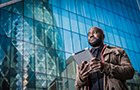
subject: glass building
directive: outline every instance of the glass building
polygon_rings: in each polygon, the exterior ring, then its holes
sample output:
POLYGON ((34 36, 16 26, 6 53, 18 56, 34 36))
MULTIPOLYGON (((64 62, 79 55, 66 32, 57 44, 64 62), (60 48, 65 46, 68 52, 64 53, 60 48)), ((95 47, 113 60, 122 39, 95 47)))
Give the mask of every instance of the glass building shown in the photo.
POLYGON ((87 38, 87 33, 89 29, 93 26, 99 27, 103 29, 105 34, 105 38, 104 42, 109 45, 123 48, 127 53, 135 70, 135 74, 133 79, 127 81, 128 86, 130 90, 140 90, 140 29, 140 0, 0 0, 0 90, 75 90, 74 84, 76 76, 76 62, 68 57, 73 53, 83 49, 87 47, 91 48, 88 43, 87 38))

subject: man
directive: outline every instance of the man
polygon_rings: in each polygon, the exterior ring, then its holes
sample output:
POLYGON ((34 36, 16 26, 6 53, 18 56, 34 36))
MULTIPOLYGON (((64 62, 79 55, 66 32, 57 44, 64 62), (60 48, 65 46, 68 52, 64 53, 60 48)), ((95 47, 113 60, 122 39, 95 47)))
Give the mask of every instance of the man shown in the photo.
POLYGON ((111 46, 105 45, 103 44, 105 36, 103 30, 97 27, 91 27, 88 33, 88 40, 89 44, 93 47, 90 50, 94 57, 94 58, 91 59, 91 62, 84 65, 84 60, 80 68, 77 64, 77 75, 75 83, 75 86, 76 90, 128 90, 126 83, 127 78, 128 79, 132 79, 134 74, 134 70, 131 63, 129 58, 124 50, 118 47, 111 46), (92 75, 90 72, 92 70, 98 70, 98 71, 93 73, 92 75), (89 65, 90 67, 90 69, 86 71, 86 70, 89 65))

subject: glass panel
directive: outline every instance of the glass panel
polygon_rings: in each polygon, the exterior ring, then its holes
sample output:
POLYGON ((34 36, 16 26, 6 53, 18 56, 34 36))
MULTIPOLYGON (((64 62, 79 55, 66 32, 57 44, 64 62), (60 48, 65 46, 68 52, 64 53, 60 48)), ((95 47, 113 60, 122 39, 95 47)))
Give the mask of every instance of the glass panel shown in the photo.
POLYGON ((4 3, 12 0, 0 0, 0 3, 4 3))
MULTIPOLYGON (((35 0, 34 3, 34 18, 39 21, 42 21, 43 23, 43 2, 42 2, 39 0, 35 0)), ((45 12, 44 11, 44 13, 45 13, 45 12)))
POLYGON ((120 47, 122 47, 120 41, 120 39, 118 31, 119 30, 113 29, 114 36, 115 42, 116 45, 120 47))
POLYGON ((33 0, 24 0, 24 16, 28 17, 33 18, 33 0))
POLYGON ((46 56, 47 70, 47 74, 48 74, 56 75, 56 69, 57 71, 56 64, 57 66, 56 61, 55 59, 57 58, 55 58, 56 54, 56 51, 51 49, 46 48, 45 52, 46 50, 46 56))
POLYGON ((68 10, 68 4, 67 0, 60 0, 61 6, 60 7, 64 9, 68 10))
POLYGON ((124 15, 122 8, 122 4, 120 2, 116 2, 116 4, 118 8, 119 13, 121 16, 125 16, 124 15))
POLYGON ((127 48, 126 40, 124 39, 126 39, 124 33, 125 32, 119 31, 119 33, 122 45, 123 48, 127 48))
POLYGON ((77 0, 75 1, 77 14, 83 15, 83 9, 82 4, 82 0, 77 0))
MULTIPOLYGON (((59 8, 53 6, 53 19, 54 25, 58 27, 62 27, 61 17, 61 13, 59 8)), ((46 17, 48 17, 47 15, 46 17)), ((47 19, 46 18, 46 20, 47 20, 47 19)), ((51 20, 51 19, 50 18, 50 20, 51 20)))
POLYGON ((110 26, 109 16, 108 15, 108 11, 104 9, 102 9, 102 11, 104 22, 105 24, 110 26))
POLYGON ((67 74, 66 68, 65 55, 65 53, 60 51, 56 51, 56 56, 57 70, 57 76, 67 77, 66 76, 66 72, 67 74))
POLYGON ((12 14, 3 10, 0 10, 0 17, 1 15, 0 20, 0 35, 2 35, 6 36, 11 37, 11 22, 12 18, 11 20, 12 16, 11 18, 12 14))
POLYGON ((1 66, 0 67, 0 80, 1 78, 0 83, 1 87, 0 85, 0 90, 9 90, 10 88, 9 89, 10 85, 10 78, 9 74, 10 76, 10 72, 9 68, 1 66))
POLYGON ((86 27, 86 31, 88 34, 89 29, 94 26, 92 24, 92 23, 90 19, 85 18, 86 27))
POLYGON ((57 78, 54 76, 47 75, 47 90, 56 90, 57 86, 57 78))
POLYGON ((115 27, 113 28, 117 28, 116 23, 114 16, 114 13, 110 12, 107 14, 109 14, 110 26, 115 27))
POLYGON ((70 30, 69 15, 68 11, 62 10, 62 16, 63 28, 69 30, 70 30))
POLYGON ((12 27, 12 38, 17 39, 23 40, 23 17, 15 14, 13 14, 12 27))
POLYGON ((28 70, 33 71, 35 70, 35 58, 34 53, 35 55, 34 50, 34 45, 29 43, 24 42, 24 54, 23 58, 24 64, 23 63, 24 67, 24 70, 28 70))
POLYGON ((84 17, 78 16, 78 21, 80 34, 86 35, 87 34, 85 28, 85 26, 84 17))
POLYGON ((100 7, 96 7, 97 11, 98 20, 99 22, 104 23, 103 17, 102 10, 100 7))
POLYGON ((67 69, 68 78, 75 79, 76 79, 76 63, 74 59, 70 57, 66 60, 67 65, 66 63, 67 69))
MULTIPOLYGON (((53 17, 53 13, 52 13, 52 6, 48 4, 44 3, 43 10, 41 9, 42 11, 40 13, 38 13, 41 17, 40 17, 42 21, 42 16, 45 23, 53 25, 53 21, 54 21, 54 25, 56 25, 56 23, 54 17, 53 17), (40 15, 40 13, 44 13, 44 14, 40 15), (44 11, 42 12, 42 11, 44 11)), ((42 4, 41 5, 42 5, 42 4)))
POLYGON ((12 5, 8 5, 8 6, 3 7, 0 9, 6 10, 12 12, 12 5))
POLYGON ((109 43, 114 44, 116 44, 114 42, 114 38, 112 30, 112 28, 108 26, 106 26, 106 28, 109 40, 109 43))
POLYGON ((11 48, 11 67, 18 68, 22 69, 23 61, 22 62, 23 58, 22 60, 23 50, 23 42, 22 41, 14 40, 13 38, 11 48))
MULTIPOLYGON (((22 71, 18 69, 12 69, 11 67, 10 72, 10 89, 13 90, 22 90, 22 83, 23 85, 22 79, 23 75, 22 77, 22 71)), ((5 90, 6 90, 6 89, 5 88, 5 90)))
POLYGON ((9 38, 4 37, 0 36, 0 65, 7 66, 9 66, 10 58, 10 45, 11 39, 9 38))
POLYGON ((120 16, 116 14, 114 14, 114 18, 116 22, 116 28, 121 29, 119 30, 123 30, 122 26, 123 26, 121 22, 120 16))
POLYGON ((93 26, 99 27, 99 26, 98 22, 94 21, 92 21, 93 26))
POLYGON ((126 25, 126 21, 124 17, 120 17, 121 21, 122 25, 123 23, 122 27, 124 32, 127 32, 128 30, 126 25))
POLYGON ((67 52, 71 52, 72 54, 73 51, 72 46, 72 42, 71 33, 67 31, 64 30, 64 39, 65 43, 64 41, 65 47, 65 51, 67 52))
POLYGON ((108 10, 112 11, 112 9, 111 0, 106 0, 106 5, 108 10))
MULTIPOLYGON (((50 1, 46 0, 48 2, 49 2, 53 1, 52 2, 52 5, 60 7, 60 0, 49 0, 50 1)), ((50 4, 51 4, 51 3, 50 3, 50 4)))
POLYGON ((23 15, 23 2, 21 1, 22 2, 18 2, 14 4, 13 5, 13 12, 19 14, 23 15))
POLYGON ((35 22, 35 43, 38 44, 45 46, 44 45, 44 32, 43 23, 36 21, 35 22))
POLYGON ((74 85, 75 81, 75 80, 70 79, 68 80, 69 90, 76 90, 74 85))
POLYGON ((134 34, 139 37, 140 35, 139 31, 138 33, 139 29, 138 31, 139 28, 137 28, 136 22, 132 21, 131 22, 134 32, 134 34))
POLYGON ((87 2, 83 1, 82 0, 83 6, 82 4, 83 8, 83 12, 85 17, 90 18, 90 14, 89 7, 88 8, 89 4, 87 2))
POLYGON ((55 33, 55 48, 59 50, 63 50, 64 52, 64 44, 63 31, 62 29, 54 27, 55 33))
POLYGON ((128 12, 129 16, 130 19, 133 20, 134 20, 134 17, 132 13, 132 9, 129 7, 127 7, 128 12))
POLYGON ((74 53, 75 53, 81 50, 80 40, 79 39, 79 35, 74 33, 72 33, 73 37, 73 41, 74 53))
POLYGON ((112 11, 118 14, 119 14, 118 11, 117 4, 116 6, 116 1, 114 0, 110 0, 112 5, 112 11))
POLYGON ((127 38, 126 39, 127 45, 129 46, 128 49, 133 51, 134 50, 133 47, 132 41, 130 35, 126 33, 124 33, 127 38))
POLYGON ((128 18, 129 18, 129 17, 127 10, 126 6, 127 8, 127 6, 123 4, 122 3, 122 8, 124 12, 124 16, 128 18))
POLYGON ((80 35, 81 39, 80 42, 81 40, 81 48, 83 49, 87 47, 88 47, 88 38, 84 36, 80 35))
POLYGON ((35 75, 36 79, 35 83, 36 81, 36 90, 47 90, 47 75, 39 73, 36 73, 35 75))
POLYGON ((78 33, 78 32, 77 19, 76 14, 70 13, 70 17, 71 25, 71 30, 78 33))
POLYGON ((30 19, 24 17, 24 41, 25 41, 29 42, 34 43, 34 32, 33 25, 33 21, 34 20, 30 19))
POLYGON ((46 68, 45 55, 45 51, 44 47, 39 46, 35 45, 35 67, 36 65, 35 70, 36 72, 45 73, 46 73, 46 68))
POLYGON ((35 88, 35 73, 34 72, 24 71, 23 74, 23 89, 26 90, 34 90, 35 88))
POLYGON ((89 4, 90 13, 91 15, 91 19, 98 21, 97 20, 97 14, 96 16, 97 12, 96 14, 97 10, 96 12, 96 6, 92 5, 94 4, 89 4))
MULTIPOLYGON (((54 29, 51 25, 49 25, 45 24, 45 46, 47 47, 54 48, 55 43, 55 39, 54 36, 55 38, 54 34, 55 36, 54 29)), ((42 34, 43 34, 43 33, 42 32, 42 34)))
POLYGON ((129 44, 133 44, 134 50, 134 51, 139 52, 138 46, 137 43, 135 36, 131 35, 130 34, 132 42, 132 43, 129 44))
POLYGON ((75 0, 68 0, 69 10, 70 11, 76 13, 75 6, 75 0))

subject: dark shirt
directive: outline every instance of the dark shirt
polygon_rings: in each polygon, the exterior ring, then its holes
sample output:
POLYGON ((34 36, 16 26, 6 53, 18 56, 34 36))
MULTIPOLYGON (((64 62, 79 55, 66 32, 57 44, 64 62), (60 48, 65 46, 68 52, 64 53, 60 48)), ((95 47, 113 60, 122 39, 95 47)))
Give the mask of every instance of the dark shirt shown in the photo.
MULTIPOLYGON (((100 71, 96 72, 93 73, 93 74, 89 76, 89 84, 90 90, 103 90, 103 73, 100 73, 100 71)), ((104 46, 103 44, 102 46, 101 46, 98 48, 97 49, 93 48, 92 47, 91 53, 92 51, 93 56, 100 60, 101 60, 101 52, 104 46)))

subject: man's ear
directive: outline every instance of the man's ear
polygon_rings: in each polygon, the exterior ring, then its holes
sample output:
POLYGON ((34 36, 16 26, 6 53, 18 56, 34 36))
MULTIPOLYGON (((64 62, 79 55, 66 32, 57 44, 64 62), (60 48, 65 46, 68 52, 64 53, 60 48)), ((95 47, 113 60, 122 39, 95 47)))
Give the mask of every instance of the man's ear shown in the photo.
POLYGON ((104 40, 105 36, 103 33, 103 38, 104 40))

